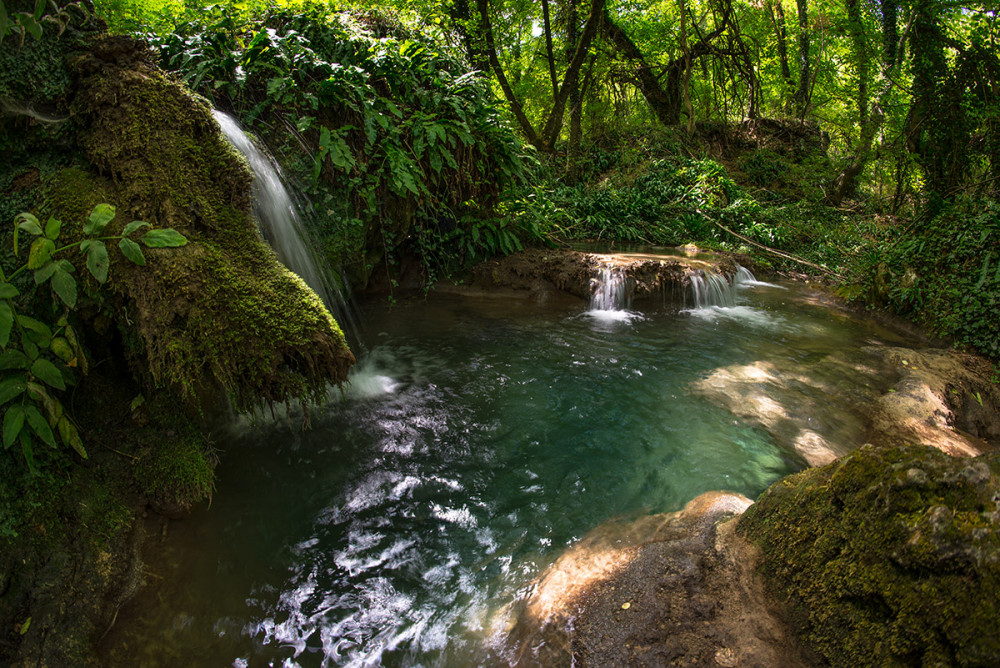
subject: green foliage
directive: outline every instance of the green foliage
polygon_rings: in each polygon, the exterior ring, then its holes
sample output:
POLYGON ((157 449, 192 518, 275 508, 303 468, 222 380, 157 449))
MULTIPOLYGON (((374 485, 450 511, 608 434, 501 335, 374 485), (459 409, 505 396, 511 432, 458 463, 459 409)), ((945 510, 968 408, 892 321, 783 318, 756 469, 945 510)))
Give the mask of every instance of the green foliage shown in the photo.
MULTIPOLYGON (((4 412, 2 424, 2 446, 7 451, 17 444, 30 470, 36 472, 36 449, 39 443, 55 448, 61 445, 74 451, 84 460, 88 456, 76 425, 66 412, 58 394, 75 383, 74 368, 86 369, 87 362, 76 332, 69 322, 67 312, 77 306, 78 290, 74 264, 58 255, 75 250, 85 254, 88 269, 98 284, 106 282, 110 262, 105 241, 116 240, 136 244, 126 237, 146 224, 133 223, 126 227, 127 232, 119 236, 99 236, 115 216, 115 208, 107 204, 98 204, 83 225, 84 240, 57 247, 63 223, 51 216, 43 227, 34 215, 22 212, 14 222, 13 251, 16 257, 23 248, 19 243, 22 233, 31 239, 27 261, 7 276, 0 269, 0 407, 4 412), (32 295, 22 295, 16 284, 19 275, 30 272, 33 276, 32 291, 41 291, 47 283, 62 306, 63 313, 53 327, 24 313, 20 303, 31 300, 32 295)), ((172 229, 148 231, 139 240, 148 247, 161 247, 165 242, 174 247, 186 244, 187 240, 172 229)), ((144 258, 136 243, 137 255, 127 256, 133 261, 144 258)))
POLYGON ((365 282, 374 262, 390 257, 411 236, 424 236, 434 228, 421 227, 444 216, 461 222, 473 237, 475 214, 491 209, 504 189, 524 177, 524 158, 519 144, 491 104, 489 91, 480 77, 466 71, 465 66, 420 36, 386 20, 335 13, 325 8, 309 8, 299 12, 272 10, 250 18, 238 19, 226 11, 208 11, 177 27, 176 33, 153 40, 164 66, 220 106, 236 108, 245 124, 257 129, 291 172, 315 207, 310 223, 314 236, 335 261, 348 263, 354 276, 365 282), (353 246, 345 248, 344 239, 355 239, 353 246))
POLYGON ((984 201, 959 201, 936 214, 919 219, 911 231, 896 236, 895 243, 868 258, 865 283, 876 298, 884 300, 894 309, 928 325, 939 334, 951 337, 996 359, 1000 359, 1000 330, 997 326, 997 315, 1000 311, 1000 203, 994 200, 984 201))

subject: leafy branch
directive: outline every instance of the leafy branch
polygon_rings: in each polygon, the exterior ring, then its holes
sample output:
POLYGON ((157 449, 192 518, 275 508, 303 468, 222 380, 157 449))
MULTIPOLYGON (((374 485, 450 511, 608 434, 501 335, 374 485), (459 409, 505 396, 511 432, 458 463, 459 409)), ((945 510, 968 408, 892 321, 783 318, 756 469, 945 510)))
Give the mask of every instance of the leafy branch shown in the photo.
POLYGON ((23 274, 32 271, 34 292, 47 283, 67 310, 77 307, 78 284, 74 275, 77 267, 62 255, 75 250, 84 254, 88 271, 101 285, 107 281, 110 264, 107 242, 115 241, 126 259, 137 265, 147 264, 142 248, 167 248, 184 246, 188 240, 174 229, 152 229, 148 222, 134 221, 126 225, 120 235, 101 235, 115 216, 115 207, 100 203, 92 211, 83 225, 84 240, 60 246, 55 245, 63 228, 61 222, 51 216, 44 225, 31 213, 19 213, 14 222, 13 249, 16 257, 20 250, 19 240, 23 233, 32 236, 27 261, 8 276, 0 269, 0 405, 3 411, 2 441, 5 451, 17 442, 30 469, 36 471, 34 452, 36 440, 55 448, 61 443, 86 460, 87 454, 78 430, 56 394, 74 382, 73 369, 87 370, 87 362, 76 332, 65 314, 58 319, 54 327, 19 311, 15 301, 22 293, 12 282, 23 274), (150 228, 136 240, 132 238, 143 228, 150 228))

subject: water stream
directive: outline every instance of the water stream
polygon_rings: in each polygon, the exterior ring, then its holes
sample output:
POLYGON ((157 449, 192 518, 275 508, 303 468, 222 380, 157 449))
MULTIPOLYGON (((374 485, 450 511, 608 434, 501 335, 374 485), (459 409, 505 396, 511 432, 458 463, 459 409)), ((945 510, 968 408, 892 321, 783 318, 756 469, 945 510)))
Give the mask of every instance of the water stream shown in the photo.
MULTIPOLYGON (((794 449, 691 389, 720 370, 766 364, 789 370, 796 380, 774 388, 770 398, 791 413, 808 400, 869 383, 860 346, 878 340, 875 329, 827 309, 798 287, 767 286, 744 276, 730 303, 691 310, 669 306, 646 309, 630 318, 596 318, 580 307, 440 295, 390 310, 375 304, 365 309, 368 355, 357 365, 344 397, 313 413, 311 430, 303 433, 278 423, 238 426, 217 444, 223 455, 215 502, 184 521, 153 529, 155 585, 125 607, 103 647, 112 665, 179 666, 470 666, 496 663, 502 656, 504 631, 535 578, 561 551, 605 520, 675 510, 703 491, 726 488, 754 497, 773 482, 805 465, 794 449), (848 361, 830 368, 825 362, 835 357, 848 361)), ((855 424, 846 413, 817 413, 812 428, 831 441, 855 438, 855 424)))
POLYGON ((254 213, 259 223, 261 232, 284 266, 299 276, 323 301, 344 329, 357 339, 357 323, 349 304, 333 279, 332 271, 317 255, 311 247, 297 206, 274 159, 253 141, 234 118, 218 110, 213 110, 213 116, 227 139, 245 157, 253 175, 254 213))

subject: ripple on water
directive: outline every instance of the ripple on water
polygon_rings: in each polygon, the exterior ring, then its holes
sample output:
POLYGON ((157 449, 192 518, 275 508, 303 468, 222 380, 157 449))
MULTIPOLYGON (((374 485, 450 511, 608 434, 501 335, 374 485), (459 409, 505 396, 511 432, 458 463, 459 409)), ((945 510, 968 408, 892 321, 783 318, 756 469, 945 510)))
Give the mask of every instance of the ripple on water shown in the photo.
MULTIPOLYGON (((816 357, 868 340, 869 333, 812 308, 798 308, 787 292, 763 302, 747 287, 738 306, 691 311, 613 312, 603 315, 565 311, 523 313, 444 299, 372 314, 368 329, 376 333, 344 396, 314 413, 312 430, 295 434, 279 425, 244 431, 219 445, 229 452, 219 472, 220 489, 212 509, 176 527, 175 541, 190 543, 173 565, 155 565, 166 576, 184 572, 184 587, 161 590, 132 621, 119 621, 117 663, 156 665, 156 656, 170 656, 163 665, 479 665, 496 661, 487 656, 531 589, 533 579, 567 546, 609 518, 675 510, 705 490, 726 489, 752 496, 803 464, 794 452, 690 389, 721 369, 746 368, 776 356, 805 375, 816 357), (172 624, 182 610, 187 623, 172 624)), ((814 428, 821 431, 837 421, 825 413, 814 428)), ((845 363, 836 369, 847 378, 853 369, 845 363)))

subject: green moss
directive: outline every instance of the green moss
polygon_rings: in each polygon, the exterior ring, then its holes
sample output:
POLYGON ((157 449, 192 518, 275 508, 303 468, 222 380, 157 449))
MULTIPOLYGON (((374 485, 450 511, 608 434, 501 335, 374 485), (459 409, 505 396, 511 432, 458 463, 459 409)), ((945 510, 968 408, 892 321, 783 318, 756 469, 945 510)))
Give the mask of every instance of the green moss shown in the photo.
POLYGON ((147 267, 135 267, 113 252, 110 287, 126 300, 121 325, 135 330, 153 379, 194 401, 199 389, 219 382, 230 391, 239 410, 264 402, 322 399, 329 384, 343 381, 353 359, 340 329, 317 296, 299 278, 284 268, 261 238, 250 213, 250 173, 220 133, 207 106, 143 61, 141 47, 121 38, 96 39, 90 52, 73 61, 81 80, 74 111, 81 127, 79 142, 95 173, 74 169, 61 170, 45 183, 47 211, 65 220, 80 220, 99 200, 115 203, 119 213, 108 231, 113 234, 132 219, 146 220, 156 227, 174 227, 191 241, 181 249, 146 249, 147 267))
POLYGON ((1000 658, 1000 544, 1000 455, 985 455, 975 459, 955 459, 927 447, 877 448, 866 446, 840 462, 794 475, 772 486, 740 520, 738 529, 762 549, 761 571, 774 594, 786 602, 801 627, 802 637, 832 665, 996 665, 1000 658))
POLYGON ((200 502, 211 498, 214 488, 214 457, 210 453, 208 443, 195 425, 174 419, 175 429, 160 433, 154 446, 146 448, 135 467, 134 474, 143 494, 149 499, 155 508, 169 514, 184 513, 200 502))

